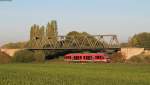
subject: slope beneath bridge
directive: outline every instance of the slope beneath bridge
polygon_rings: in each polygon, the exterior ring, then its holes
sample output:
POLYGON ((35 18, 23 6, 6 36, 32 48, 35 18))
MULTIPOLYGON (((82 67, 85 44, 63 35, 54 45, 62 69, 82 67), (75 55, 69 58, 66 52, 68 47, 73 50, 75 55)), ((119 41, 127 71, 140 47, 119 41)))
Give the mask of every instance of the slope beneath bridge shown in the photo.
POLYGON ((144 52, 144 48, 121 48, 121 53, 127 58, 125 59, 130 59, 132 57, 140 54, 144 52))
POLYGON ((22 49, 11 49, 3 48, 5 49, 0 49, 2 53, 3 52, 9 55, 9 56, 13 56, 17 51, 24 50, 22 49))

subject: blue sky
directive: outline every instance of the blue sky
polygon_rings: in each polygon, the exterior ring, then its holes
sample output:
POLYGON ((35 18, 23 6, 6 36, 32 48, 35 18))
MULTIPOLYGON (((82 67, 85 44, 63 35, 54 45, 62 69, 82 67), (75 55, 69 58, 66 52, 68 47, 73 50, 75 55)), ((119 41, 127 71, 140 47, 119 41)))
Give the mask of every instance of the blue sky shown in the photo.
POLYGON ((48 21, 55 20, 57 20, 58 24, 58 31, 60 35, 64 35, 70 31, 76 30, 77 31, 84 31, 88 32, 92 34, 117 34, 119 38, 120 41, 124 41, 128 40, 128 38, 136 33, 143 32, 150 32, 150 0, 14 0, 11 2, 7 2, 1 1, 0 4, 0 45, 4 43, 29 40, 29 34, 30 28, 32 24, 46 25, 48 21))

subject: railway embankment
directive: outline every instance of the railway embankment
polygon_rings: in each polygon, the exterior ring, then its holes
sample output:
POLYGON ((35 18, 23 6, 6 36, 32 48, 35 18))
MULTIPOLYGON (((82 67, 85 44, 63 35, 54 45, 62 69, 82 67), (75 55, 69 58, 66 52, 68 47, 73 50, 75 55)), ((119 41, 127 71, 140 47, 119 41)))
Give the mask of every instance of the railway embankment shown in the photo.
POLYGON ((1 52, 3 52, 12 57, 17 51, 18 51, 23 49, 0 49, 1 52))
POLYGON ((121 48, 121 53, 127 58, 125 59, 129 59, 133 57, 134 56, 136 56, 142 54, 146 55, 150 55, 150 50, 144 50, 144 48, 121 48))

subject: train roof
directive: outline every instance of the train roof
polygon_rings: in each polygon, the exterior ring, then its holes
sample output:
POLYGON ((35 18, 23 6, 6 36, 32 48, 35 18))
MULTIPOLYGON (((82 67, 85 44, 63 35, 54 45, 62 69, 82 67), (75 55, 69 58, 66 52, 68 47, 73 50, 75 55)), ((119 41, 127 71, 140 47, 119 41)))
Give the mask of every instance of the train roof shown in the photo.
POLYGON ((78 56, 80 55, 84 56, 83 55, 87 56, 85 55, 92 55, 90 56, 95 55, 102 55, 102 56, 107 54, 101 53, 70 53, 72 54, 68 54, 64 55, 67 56, 78 55, 78 56))

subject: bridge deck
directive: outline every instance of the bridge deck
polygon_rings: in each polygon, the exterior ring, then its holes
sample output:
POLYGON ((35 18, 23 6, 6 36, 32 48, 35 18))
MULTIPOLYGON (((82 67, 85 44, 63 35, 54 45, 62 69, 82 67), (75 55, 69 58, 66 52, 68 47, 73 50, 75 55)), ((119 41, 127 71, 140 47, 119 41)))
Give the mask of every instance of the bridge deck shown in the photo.
POLYGON ((120 51, 122 49, 120 48, 24 48, 27 50, 113 50, 120 51))

